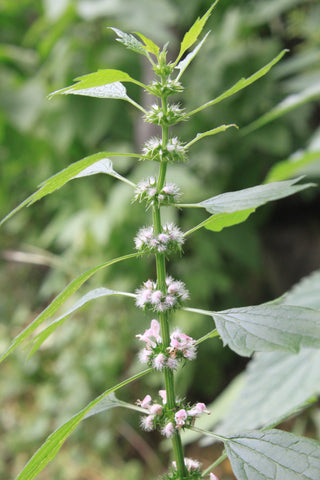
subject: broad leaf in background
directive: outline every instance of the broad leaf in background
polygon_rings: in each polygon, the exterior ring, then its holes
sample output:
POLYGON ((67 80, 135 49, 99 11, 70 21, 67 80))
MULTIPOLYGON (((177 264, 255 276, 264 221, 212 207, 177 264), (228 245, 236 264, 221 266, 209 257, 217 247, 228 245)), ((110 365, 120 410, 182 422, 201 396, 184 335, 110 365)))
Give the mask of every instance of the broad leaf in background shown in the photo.
MULTIPOLYGON (((226 414, 223 421, 216 430, 218 434, 233 434, 237 432, 276 425, 296 413, 310 403, 314 402, 320 394, 320 349, 302 349, 297 355, 283 352, 259 353, 249 363, 245 375, 245 381, 239 394, 226 414)), ((203 443, 209 444, 206 438, 203 443)))
MULTIPOLYGON (((107 390, 89 404, 77 414, 58 428, 55 432, 51 434, 40 448, 33 456, 15 480, 33 480, 43 469, 50 461, 54 459, 60 449, 65 441, 81 421, 89 416, 92 409, 98 405, 105 398, 117 390, 152 371, 152 369, 148 369, 134 376, 107 390)), ((111 401, 105 406, 104 410, 118 406, 122 403, 113 397, 111 397, 111 401)))
POLYGON ((297 352, 303 347, 320 348, 320 312, 312 309, 288 305, 264 304, 263 305, 235 308, 219 312, 210 312, 213 318, 217 329, 223 341, 224 345, 228 345, 231 349, 240 355, 245 356, 249 356, 256 352, 265 352, 279 350, 297 352))
POLYGON ((300 437, 284 431, 273 429, 265 432, 257 431, 252 431, 239 435, 226 438, 224 440, 226 451, 233 470, 238 480, 318 480, 320 477, 320 443, 308 438, 300 437))
POLYGON ((107 296, 114 295, 121 295, 126 296, 135 297, 135 295, 129 293, 116 291, 101 287, 93 290, 89 292, 78 300, 74 305, 63 314, 53 321, 44 329, 39 333, 36 336, 33 341, 33 345, 29 355, 32 355, 42 344, 57 328, 63 324, 68 317, 70 315, 81 308, 87 303, 95 299, 107 296))
POLYGON ((247 134, 261 127, 285 114, 294 109, 311 101, 316 100, 320 98, 320 85, 315 85, 310 87, 299 93, 294 94, 290 95, 282 101, 275 107, 269 112, 265 114, 249 125, 241 130, 242 134, 247 134))
POLYGON ((292 177, 297 174, 300 174, 302 169, 320 160, 320 150, 314 151, 303 150, 296 152, 286 160, 278 162, 272 167, 265 180, 265 183, 274 182, 278 181, 285 180, 292 177))
POLYGON ((98 87, 103 87, 109 84, 113 84, 117 82, 131 82, 136 84, 144 88, 146 87, 140 82, 134 79, 127 73, 119 70, 107 69, 101 69, 96 72, 81 76, 74 79, 77 83, 75 84, 53 92, 49 95, 49 99, 58 94, 64 94, 77 93, 77 91, 83 91, 88 89, 92 89, 98 87))
POLYGON ((316 310, 320 310, 320 271, 318 270, 307 276, 294 286, 283 296, 281 300, 283 304, 297 305, 298 306, 311 308, 316 310))
POLYGON ((141 157, 137 154, 123 154, 108 152, 102 152, 83 158, 83 159, 72 164, 58 173, 41 183, 40 188, 25 200, 0 221, 0 226, 12 216, 24 207, 31 205, 47 195, 48 195, 59 189, 72 179, 84 176, 100 173, 108 174, 134 187, 134 184, 116 172, 113 168, 112 161, 105 156, 128 156, 141 157))
POLYGON ((27 326, 21 333, 16 336, 11 344, 7 349, 0 357, 0 362, 4 360, 9 354, 38 328, 43 322, 49 318, 60 308, 70 296, 74 293, 93 275, 98 271, 109 266, 122 261, 139 256, 142 253, 134 253, 111 260, 88 270, 75 279, 57 296, 55 298, 42 313, 35 318, 32 323, 27 326))
POLYGON ((259 79, 267 73, 268 73, 271 68, 278 62, 279 62, 284 55, 288 50, 284 50, 270 62, 248 78, 243 78, 241 79, 229 89, 222 94, 216 98, 208 102, 187 114, 190 116, 206 108, 216 104, 225 99, 233 95, 239 91, 245 88, 259 79))
POLYGON ((214 3, 202 17, 197 19, 189 30, 184 36, 181 44, 179 53, 177 58, 175 64, 179 62, 184 53, 196 42, 204 27, 212 11, 217 4, 219 0, 216 0, 214 3))

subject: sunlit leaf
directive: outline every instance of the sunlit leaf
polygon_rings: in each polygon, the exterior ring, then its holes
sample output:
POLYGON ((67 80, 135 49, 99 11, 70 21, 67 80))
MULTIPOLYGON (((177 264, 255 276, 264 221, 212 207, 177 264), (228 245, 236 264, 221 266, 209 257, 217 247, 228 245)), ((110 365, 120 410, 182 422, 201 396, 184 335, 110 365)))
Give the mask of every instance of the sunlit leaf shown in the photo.
POLYGON ((302 91, 302 92, 290 95, 282 101, 275 107, 270 111, 243 129, 242 130, 242 134, 247 134, 261 127, 285 114, 294 109, 309 102, 316 100, 320 98, 320 85, 317 84, 302 91))
MULTIPOLYGON (((148 369, 136 375, 107 390, 89 404, 77 414, 75 415, 61 426, 53 433, 49 436, 45 442, 33 456, 15 480, 33 480, 45 467, 50 461, 54 459, 60 449, 65 441, 84 418, 88 417, 93 408, 106 397, 124 386, 152 371, 152 369, 148 369)), ((109 409, 118 406, 118 403, 115 397, 111 397, 109 409)))
POLYGON ((219 312, 212 312, 212 316, 215 321, 216 327, 223 341, 224 345, 227 345, 239 355, 248 356, 255 352, 263 352, 278 350, 297 352, 303 347, 307 347, 320 348, 320 312, 315 310, 296 306, 277 304, 262 304, 262 305, 229 309, 219 312))
POLYGON ((128 48, 128 49, 140 54, 145 55, 147 54, 144 46, 134 35, 130 34, 128 34, 118 29, 113 27, 108 27, 115 32, 118 37, 116 40, 121 43, 128 48))
POLYGON ((320 443, 311 439, 297 436, 291 433, 279 430, 274 429, 263 432, 259 431, 252 431, 239 435, 226 438, 224 440, 226 451, 233 470, 238 480, 318 480, 320 477, 320 443))
POLYGON ((250 214, 256 210, 254 209, 246 209, 248 210, 239 211, 231 213, 222 213, 214 215, 208 218, 203 224, 204 227, 209 230, 218 232, 227 227, 230 227, 246 221, 250 214))
POLYGON ((114 295, 135 296, 129 293, 116 291, 101 287, 93 290, 89 292, 82 297, 69 309, 67 311, 52 322, 44 329, 39 333, 36 336, 33 341, 33 345, 29 355, 32 355, 52 333, 60 326, 61 326, 70 315, 81 308, 89 302, 98 298, 114 295))
POLYGON ((216 0, 214 3, 202 17, 197 19, 189 30, 184 36, 181 44, 179 54, 176 60, 176 64, 180 60, 183 54, 196 42, 204 27, 212 11, 217 4, 219 0, 216 0))
POLYGON ((198 112, 210 106, 214 105, 227 98, 233 95, 239 91, 245 88, 253 83, 269 72, 272 67, 278 62, 279 62, 284 55, 288 50, 284 50, 270 62, 251 76, 247 78, 243 78, 241 79, 229 89, 219 96, 213 100, 212 100, 197 108, 188 114, 189 116, 198 112))
POLYGON ((16 336, 11 344, 7 349, 0 357, 0 362, 4 360, 12 351, 32 334, 42 323, 53 315, 66 301, 70 296, 74 293, 93 275, 100 270, 116 263, 129 259, 137 257, 139 253, 134 253, 128 255, 122 256, 92 268, 83 273, 75 279, 57 296, 54 299, 43 312, 34 319, 32 323, 28 325, 25 329, 16 336))
POLYGON ((186 54, 185 58, 178 63, 175 68, 179 70, 179 74, 177 75, 176 80, 179 80, 182 75, 195 56, 196 56, 202 46, 206 40, 209 34, 209 32, 208 32, 198 45, 187 55, 186 54))
POLYGON ((144 42, 145 46, 144 48, 150 53, 154 54, 157 58, 159 54, 159 48, 152 40, 148 38, 144 35, 138 32, 135 32, 142 40, 144 42))
POLYGON ((301 173, 301 170, 317 161, 320 161, 320 150, 316 151, 298 151, 288 159, 277 163, 272 167, 266 178, 265 183, 278 181, 285 180, 294 176, 301 173))
POLYGON ((41 183, 40 188, 20 204, 5 217, 0 222, 0 226, 12 216, 24 207, 29 206, 48 195, 59 189, 72 179, 98 173, 106 173, 134 186, 134 185, 115 171, 113 170, 113 166, 111 160, 105 157, 110 156, 134 156, 139 157, 139 155, 133 154, 123 154, 108 152, 101 152, 89 156, 73 163, 58 173, 41 183))

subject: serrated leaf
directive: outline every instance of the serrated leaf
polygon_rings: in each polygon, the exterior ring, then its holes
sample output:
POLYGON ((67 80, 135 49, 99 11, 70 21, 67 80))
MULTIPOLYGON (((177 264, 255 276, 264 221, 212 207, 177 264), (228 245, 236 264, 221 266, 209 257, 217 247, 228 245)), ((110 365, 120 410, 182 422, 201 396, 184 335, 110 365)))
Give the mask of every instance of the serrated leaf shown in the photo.
POLYGON ((179 70, 179 73, 176 78, 176 81, 178 81, 195 56, 196 56, 202 46, 206 40, 210 32, 208 32, 198 45, 182 60, 178 63, 175 68, 179 70))
POLYGON ((312 309, 288 305, 268 304, 262 304, 262 305, 229 309, 219 312, 212 312, 212 316, 215 321, 216 327, 223 341, 224 345, 228 345, 231 349, 240 355, 245 356, 249 356, 256 352, 265 352, 279 350, 297 352, 303 347, 320 348, 320 312, 312 309))
POLYGON ((117 40, 129 49, 137 53, 144 55, 146 55, 146 51, 144 46, 134 35, 130 34, 128 34, 118 29, 113 27, 108 27, 115 32, 118 37, 117 40))
POLYGON ((246 127, 242 131, 243 134, 247 134, 259 128, 287 113, 299 107, 300 106, 320 98, 320 85, 316 84, 306 89, 299 93, 290 95, 282 101, 275 107, 270 111, 262 116, 246 127))
POLYGON ((214 3, 202 17, 197 19, 192 26, 186 33, 183 38, 180 48, 179 54, 177 58, 175 63, 177 63, 185 52, 196 42, 204 27, 212 11, 217 4, 219 0, 216 0, 214 3))
POLYGON ((249 209, 245 210, 231 213, 222 213, 211 216, 207 220, 203 222, 203 226, 207 229, 213 231, 218 232, 225 228, 233 226, 241 223, 247 220, 251 213, 255 212, 255 209, 249 209))
POLYGON ((305 437, 300 437, 284 431, 273 429, 265 432, 257 431, 252 431, 239 435, 226 438, 224 440, 226 451, 233 470, 238 480, 318 480, 320 477, 320 443, 305 437))
POLYGON ((266 183, 284 180, 290 178, 299 173, 306 167, 320 160, 320 150, 316 151, 298 151, 288 159, 277 163, 272 167, 266 178, 265 183, 266 183))
POLYGON ((203 207, 210 213, 215 214, 236 212, 259 207, 271 201, 277 200, 289 196, 312 186, 312 184, 293 185, 301 179, 296 177, 296 179, 279 182, 275 182, 257 186, 233 192, 224 193, 198 203, 196 206, 203 207))
POLYGON ((123 256, 122 256, 92 268, 83 273, 75 279, 57 296, 54 299, 43 312, 34 319, 32 323, 27 326, 22 332, 16 336, 11 344, 7 349, 0 357, 0 362, 2 362, 10 353, 36 330, 43 322, 51 317, 66 301, 70 296, 74 293, 92 276, 97 272, 102 269, 114 264, 128 259, 137 257, 139 253, 135 253, 123 256))
MULTIPOLYGON (((95 89, 98 87, 104 87, 108 85, 120 82, 131 82, 136 84, 145 88, 145 86, 140 82, 134 79, 127 73, 119 70, 109 69, 101 69, 96 72, 81 76, 75 79, 76 83, 75 84, 56 91, 50 94, 49 99, 58 94, 81 94, 77 91, 82 91, 95 89)), ((123 98, 124 93, 120 91, 120 98, 123 98)))
POLYGON ((315 401, 320 394, 320 349, 302 349, 297 355, 283 352, 259 353, 249 363, 245 375, 245 381, 239 394, 216 431, 219 434, 227 434, 259 428, 267 428, 278 424, 299 411, 311 401, 315 401))
POLYGON ((81 308, 87 303, 98 298, 107 296, 114 295, 135 296, 129 293, 116 291, 101 287, 93 290, 89 292, 82 297, 70 308, 66 312, 50 323, 47 327, 37 334, 33 341, 33 345, 29 355, 32 355, 52 333, 60 326, 61 326, 70 315, 81 308))
POLYGON ((320 271, 318 270, 309 275, 304 278, 290 289, 281 299, 282 303, 287 304, 310 308, 320 310, 320 271))
POLYGON ((138 32, 135 32, 142 40, 146 46, 142 48, 144 48, 150 53, 154 54, 158 59, 160 48, 159 50, 159 46, 155 44, 152 40, 148 38, 144 35, 138 32))
POLYGON ((231 96, 250 85, 256 81, 269 72, 272 67, 278 62, 279 62, 284 55, 288 50, 284 50, 270 62, 259 70, 249 77, 240 79, 239 81, 226 91, 222 94, 216 98, 197 108, 188 114, 189 116, 198 112, 210 106, 214 105, 227 98, 231 96))
MULTIPOLYGON (((33 456, 15 480, 33 480, 44 468, 50 461, 54 459, 63 444, 70 435, 83 419, 87 417, 94 407, 106 397, 122 387, 152 371, 152 369, 148 369, 136 375, 107 390, 102 394, 90 403, 76 415, 62 425, 54 432, 49 436, 45 442, 33 456)), ((110 401, 113 407, 117 406, 114 402, 110 401)))
POLYGON ((188 143, 185 147, 185 148, 189 148, 190 146, 198 141, 203 138, 207 136, 212 136, 225 131, 231 127, 239 128, 234 124, 230 124, 228 125, 223 125, 202 133, 198 133, 195 138, 188 143))
MULTIPOLYGON (((105 156, 122 156, 123 154, 108 152, 100 152, 84 158, 78 161, 73 163, 53 176, 41 183, 40 188, 20 204, 5 217, 0 222, 0 226, 12 216, 24 207, 29 206, 33 204, 42 198, 50 194, 59 189, 72 179, 87 175, 91 175, 97 173, 106 173, 134 186, 134 185, 115 171, 113 170, 112 161, 105 156), (90 166, 92 170, 87 170, 90 166)), ((134 156, 139 157, 139 155, 133 154, 126 154, 129 156, 134 156)))

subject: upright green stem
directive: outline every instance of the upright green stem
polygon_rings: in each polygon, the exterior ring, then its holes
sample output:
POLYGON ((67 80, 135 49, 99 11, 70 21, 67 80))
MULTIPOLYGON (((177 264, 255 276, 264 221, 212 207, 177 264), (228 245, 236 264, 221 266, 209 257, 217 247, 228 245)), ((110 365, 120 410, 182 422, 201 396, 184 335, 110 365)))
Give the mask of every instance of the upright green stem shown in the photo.
MULTIPOLYGON (((182 478, 186 476, 186 470, 184 462, 184 454, 180 434, 177 430, 172 438, 173 450, 179 476, 182 478)), ((168 368, 164 368, 164 375, 165 387, 167 395, 167 404, 169 409, 174 409, 176 406, 176 401, 174 383, 174 375, 172 370, 168 368)), ((157 287, 163 292, 166 292, 166 268, 165 255, 161 253, 156 254, 157 287)), ((170 346, 170 342, 169 316, 168 312, 159 312, 159 318, 164 349, 170 346)), ((161 233, 162 229, 160 208, 156 203, 153 207, 153 226, 155 234, 161 233)), ((157 187, 158 192, 162 189, 165 182, 167 163, 167 159, 163 158, 160 164, 157 187)), ((167 126, 162 126, 162 145, 165 150, 166 146, 167 146, 169 130, 167 126)), ((164 114, 167 110, 167 101, 166 97, 162 97, 162 107, 164 114)))

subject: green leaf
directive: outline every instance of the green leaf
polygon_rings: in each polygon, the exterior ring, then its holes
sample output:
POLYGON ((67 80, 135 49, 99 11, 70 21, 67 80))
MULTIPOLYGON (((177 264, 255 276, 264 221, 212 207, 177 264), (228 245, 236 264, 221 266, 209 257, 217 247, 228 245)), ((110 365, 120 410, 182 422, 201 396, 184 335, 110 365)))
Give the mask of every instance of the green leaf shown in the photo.
POLYGON ((249 209, 245 210, 231 213, 222 213, 213 215, 203 222, 203 225, 206 229, 217 232, 221 231, 224 228, 236 225, 243 222, 247 220, 251 213, 255 212, 255 209, 249 209))
POLYGON ((131 34, 128 34, 118 29, 113 27, 108 27, 115 32, 118 37, 116 40, 121 43, 130 50, 143 55, 147 55, 147 53, 144 45, 135 37, 131 34))
POLYGON ((240 355, 245 356, 250 356, 254 352, 265 351, 263 352, 278 350, 297 352, 303 347, 320 348, 320 312, 312 309, 288 305, 266 304, 261 305, 229 309, 219 312, 211 312, 212 316, 215 321, 216 327, 223 341, 224 345, 228 345, 231 349, 240 355))
POLYGON ((250 85, 256 81, 269 72, 272 67, 278 62, 279 62, 284 55, 288 50, 284 50, 270 62, 252 75, 250 77, 241 79, 229 89, 215 99, 210 101, 194 110, 187 115, 189 116, 198 112, 210 106, 214 105, 227 98, 231 96, 250 85))
MULTIPOLYGON (((15 480, 33 480, 43 469, 50 461, 54 459, 60 449, 65 441, 84 418, 88 417, 93 408, 106 397, 124 386, 152 371, 152 369, 148 369, 136 375, 107 390, 89 404, 77 414, 75 415, 61 426, 47 438, 45 442, 33 456, 15 480)), ((118 401, 114 401, 114 397, 111 397, 109 409, 110 408, 118 406, 118 401)))
POLYGON ((320 394, 320 349, 302 349, 298 354, 292 354, 285 352, 258 353, 249 363, 245 375, 245 381, 238 396, 225 416, 224 420, 217 429, 217 433, 227 434, 259 428, 267 428, 280 423, 302 409, 311 401, 315 401, 320 394))
POLYGON ((281 300, 283 304, 297 305, 298 306, 316 309, 316 310, 320 310, 320 271, 318 270, 307 276, 294 286, 283 296, 281 300))
POLYGON ((154 54, 158 59, 160 49, 159 48, 153 41, 142 34, 138 32, 135 32, 142 40, 146 46, 142 48, 144 48, 150 53, 154 54))
POLYGON ((198 203, 196 206, 205 208, 208 212, 213 214, 237 212, 250 209, 255 209, 271 201, 277 200, 289 196, 312 186, 314 185, 312 184, 293 185, 301 179, 296 177, 296 179, 279 182, 275 182, 257 186, 233 192, 224 193, 198 203))
POLYGON ((137 257, 139 253, 135 253, 123 256, 122 256, 92 268, 83 273, 71 282, 48 306, 41 314, 34 319, 32 323, 27 326, 21 333, 16 336, 11 344, 5 352, 0 357, 0 363, 19 345, 31 334, 46 320, 52 316, 57 311, 59 307, 63 305, 68 298, 74 293, 93 275, 100 270, 116 263, 129 259, 137 257))
POLYGON ((301 170, 315 162, 320 160, 320 150, 316 151, 298 151, 288 159, 277 163, 272 167, 266 178, 265 183, 273 182, 288 179, 301 172, 301 170))
POLYGON ((101 287, 93 290, 89 292, 82 297, 70 308, 66 312, 50 323, 47 327, 37 334, 33 341, 33 345, 29 355, 32 355, 53 332, 60 326, 61 326, 70 315, 81 308, 87 303, 95 299, 102 297, 113 295, 122 295, 126 296, 135 297, 135 295, 129 293, 116 291, 101 287))
POLYGON ((179 54, 177 58, 175 63, 177 63, 185 52, 196 42, 204 27, 212 11, 217 4, 219 0, 216 0, 212 6, 208 10, 201 18, 198 18, 186 34, 185 34, 181 44, 179 54))
POLYGON ((311 439, 297 436, 291 433, 279 430, 273 429, 265 432, 257 431, 252 431, 239 435, 226 438, 224 440, 226 451, 233 470, 238 480, 318 480, 320 477, 320 443, 311 439))
POLYGON ((243 129, 242 130, 242 134, 247 134, 259 128, 287 113, 299 107, 300 106, 320 98, 320 85, 318 84, 306 89, 299 93, 290 95, 282 101, 269 112, 265 114, 243 129))
POLYGON ((145 85, 131 77, 125 72, 119 70, 109 69, 103 69, 96 72, 81 76, 76 78, 77 83, 73 85, 64 88, 51 93, 49 96, 49 99, 58 94, 68 94, 72 93, 77 94, 81 94, 77 91, 84 91, 89 89, 91 90, 98 87, 105 87, 106 85, 113 84, 119 82, 131 82, 136 84, 145 88, 145 85))
POLYGON ((178 63, 175 68, 179 70, 179 73, 176 78, 176 81, 178 81, 186 69, 193 59, 197 54, 202 46, 206 40, 210 32, 208 32, 198 45, 182 60, 178 63))
POLYGON ((226 131, 228 128, 233 127, 238 128, 236 124, 231 124, 227 125, 222 125, 218 127, 202 133, 198 133, 195 138, 188 143, 185 147, 185 148, 189 148, 191 145, 195 143, 199 140, 207 136, 210 136, 218 134, 218 133, 226 131))
POLYGON ((131 156, 140 157, 139 155, 133 154, 123 154, 108 152, 101 152, 89 156, 73 163, 58 173, 48 179, 41 184, 39 189, 20 204, 5 217, 0 222, 0 226, 12 216, 24 207, 31 205, 47 195, 48 195, 59 189, 71 180, 78 177, 100 173, 106 173, 135 187, 135 184, 129 181, 113 170, 112 161, 105 156, 131 156))

